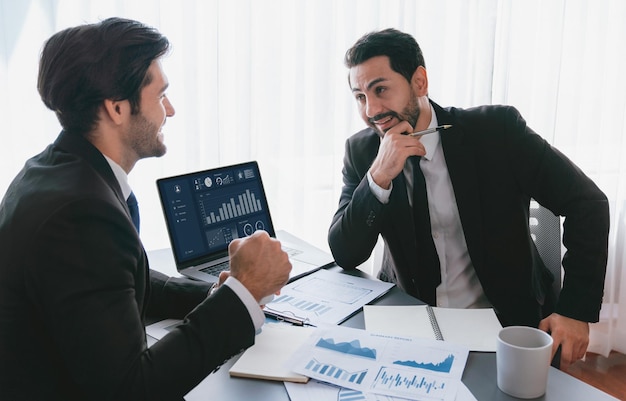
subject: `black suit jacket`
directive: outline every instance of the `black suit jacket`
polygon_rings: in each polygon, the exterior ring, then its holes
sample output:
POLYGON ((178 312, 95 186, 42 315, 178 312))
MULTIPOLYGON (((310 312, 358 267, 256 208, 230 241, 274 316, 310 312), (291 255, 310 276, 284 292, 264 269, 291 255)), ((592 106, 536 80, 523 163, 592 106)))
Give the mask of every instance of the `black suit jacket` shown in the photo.
POLYGON ((139 400, 180 399, 223 361, 254 342, 254 326, 244 305, 229 288, 223 287, 207 300, 208 284, 170 278, 149 270, 145 252, 132 223, 118 183, 107 162, 99 151, 83 138, 61 133, 57 141, 40 154, 29 160, 10 186, 0 207, 0 399, 20 400, 139 400), (148 350, 146 343, 144 319, 147 313, 163 317, 186 317, 185 323, 148 350))
MULTIPOLYGON (((514 107, 486 106, 464 110, 455 108, 444 109, 433 103, 439 124, 453 124, 452 128, 441 132, 441 141, 471 260, 488 299, 494 307, 503 324, 538 325, 553 277, 543 264, 529 234, 529 202, 532 197, 557 215, 565 216, 563 238, 567 251, 563 259, 564 281, 556 309, 562 315, 589 322, 598 321, 602 299, 608 247, 609 212, 607 198, 590 179, 565 156, 532 131, 514 107)), ((329 230, 329 244, 336 261, 343 268, 352 269, 367 260, 380 234, 385 246, 380 277, 393 282, 410 294, 419 298, 416 283, 419 279, 415 243, 416 239, 403 174, 393 179, 393 190, 388 204, 382 205, 370 191, 366 174, 378 151, 380 140, 376 132, 368 128, 350 137, 346 142, 343 172, 344 185, 337 210, 329 230)))

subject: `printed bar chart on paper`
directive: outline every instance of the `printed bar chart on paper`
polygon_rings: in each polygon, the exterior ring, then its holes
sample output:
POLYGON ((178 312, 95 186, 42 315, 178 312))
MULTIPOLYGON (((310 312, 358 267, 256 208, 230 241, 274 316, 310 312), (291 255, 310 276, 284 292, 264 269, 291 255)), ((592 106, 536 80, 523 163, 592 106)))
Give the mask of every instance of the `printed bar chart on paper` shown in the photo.
POLYGON ((445 396, 446 384, 446 380, 426 375, 416 374, 409 371, 403 371, 396 369, 382 366, 373 382, 373 390, 391 390, 401 394, 422 397, 426 396, 433 400, 438 399, 443 400, 445 396))
POLYGON ((298 298, 291 295, 281 295, 273 300, 273 304, 286 304, 295 309, 300 313, 301 312, 314 314, 316 316, 320 316, 332 310, 332 306, 317 301, 313 301, 309 299, 302 298, 298 298))
POLYGON ((367 372, 367 370, 352 372, 343 369, 332 364, 320 362, 313 358, 307 364, 305 369, 308 371, 333 378, 339 381, 342 381, 350 383, 362 384, 364 378, 367 372))
POLYGON ((318 328, 294 354, 290 360, 290 368, 296 372, 317 380, 369 394, 373 394, 426 401, 454 401, 459 387, 469 352, 466 347, 435 340, 373 333, 341 326, 329 326, 322 328, 318 328))
POLYGON ((299 319, 306 323, 316 326, 322 324, 338 324, 359 310, 366 304, 381 296, 392 288, 393 284, 385 282, 347 275, 322 269, 298 280, 292 282, 281 289, 281 294, 265 306, 265 312, 278 317, 282 316, 299 319))
MULTIPOLYGON (((339 387, 315 380, 311 380, 305 385, 285 382, 284 384, 289 396, 289 400, 308 401, 407 401, 406 399, 371 393, 365 393, 358 390, 354 390, 343 387, 339 387)), ((462 382, 458 389, 455 401, 478 401, 462 382)))

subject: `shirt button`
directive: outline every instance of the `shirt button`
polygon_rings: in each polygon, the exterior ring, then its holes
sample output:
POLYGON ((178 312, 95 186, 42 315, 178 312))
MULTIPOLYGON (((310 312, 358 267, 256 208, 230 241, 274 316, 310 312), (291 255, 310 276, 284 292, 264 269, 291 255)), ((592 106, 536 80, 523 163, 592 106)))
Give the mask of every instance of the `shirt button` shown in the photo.
POLYGON ((439 236, 438 232, 434 232, 433 234, 433 238, 438 239, 439 237, 439 236))

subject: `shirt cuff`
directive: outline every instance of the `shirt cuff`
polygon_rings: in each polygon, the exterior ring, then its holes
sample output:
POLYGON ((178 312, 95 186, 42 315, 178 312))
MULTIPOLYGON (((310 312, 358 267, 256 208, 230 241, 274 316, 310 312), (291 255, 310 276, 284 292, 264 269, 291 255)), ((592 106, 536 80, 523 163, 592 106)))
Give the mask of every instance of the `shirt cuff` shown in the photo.
POLYGON ((237 295, 247 308, 254 325, 255 331, 257 331, 261 328, 265 321, 265 316, 258 303, 244 285, 234 277, 229 276, 223 284, 229 287, 237 295))
POLYGON ((390 195, 393 188, 393 182, 391 182, 389 189, 385 189, 377 185, 374 181, 369 171, 368 170, 366 175, 369 183, 369 187, 375 197, 383 204, 387 204, 389 201, 390 195))

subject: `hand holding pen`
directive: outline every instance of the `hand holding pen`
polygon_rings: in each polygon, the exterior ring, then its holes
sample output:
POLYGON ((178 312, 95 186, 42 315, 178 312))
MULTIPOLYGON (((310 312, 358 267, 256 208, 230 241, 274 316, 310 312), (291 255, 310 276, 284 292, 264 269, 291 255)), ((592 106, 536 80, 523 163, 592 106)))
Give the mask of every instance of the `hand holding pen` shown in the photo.
POLYGON ((448 129, 452 127, 452 125, 441 125, 439 126, 420 131, 407 134, 409 136, 415 137, 419 137, 436 132, 448 129))
POLYGON ((403 121, 398 124, 387 131, 381 141, 378 154, 370 167, 369 171, 374 182, 378 186, 383 189, 389 189, 391 185, 391 181, 401 172, 404 166, 408 156, 425 155, 425 149, 422 143, 409 137, 413 137, 418 139, 422 136, 441 130, 448 129, 452 125, 443 125, 416 132, 410 133, 414 129, 407 121, 403 121))

